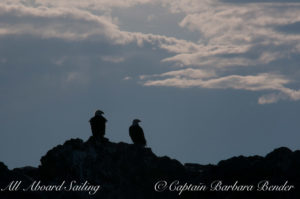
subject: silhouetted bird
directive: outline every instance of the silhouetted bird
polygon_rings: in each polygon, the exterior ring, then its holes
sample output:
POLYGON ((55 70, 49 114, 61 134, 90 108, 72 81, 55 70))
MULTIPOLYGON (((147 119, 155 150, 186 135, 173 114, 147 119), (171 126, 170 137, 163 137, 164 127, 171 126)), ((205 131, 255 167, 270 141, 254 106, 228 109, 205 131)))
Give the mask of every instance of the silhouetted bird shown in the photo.
POLYGON ((98 110, 95 112, 95 116, 93 117, 89 120, 91 127, 92 133, 95 138, 99 140, 103 139, 105 134, 105 126, 107 121, 106 118, 105 118, 101 115, 104 114, 101 110, 98 110))
POLYGON ((138 123, 141 122, 139 119, 134 119, 132 124, 129 129, 129 134, 134 144, 144 146, 146 145, 146 141, 144 135, 143 129, 140 127, 138 123))

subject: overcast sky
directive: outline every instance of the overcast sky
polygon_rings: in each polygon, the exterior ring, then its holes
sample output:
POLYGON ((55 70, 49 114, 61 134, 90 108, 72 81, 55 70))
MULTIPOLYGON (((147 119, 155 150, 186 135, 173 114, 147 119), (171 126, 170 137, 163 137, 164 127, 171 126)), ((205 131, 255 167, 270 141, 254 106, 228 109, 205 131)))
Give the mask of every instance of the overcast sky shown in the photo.
POLYGON ((216 163, 220 160, 239 155, 264 155, 280 145, 299 150, 300 130, 300 0, 264 0, 260 1, 240 0, 58 0, 2 0, 0 4, 0 144, 0 159, 11 168, 29 165, 38 166, 40 157, 53 147, 71 138, 88 139, 91 133, 88 121, 93 115, 96 109, 101 109, 108 120, 106 136, 112 141, 132 143, 127 133, 133 119, 139 118, 149 145, 156 154, 161 156, 166 155, 184 162, 193 162, 202 164, 216 163))

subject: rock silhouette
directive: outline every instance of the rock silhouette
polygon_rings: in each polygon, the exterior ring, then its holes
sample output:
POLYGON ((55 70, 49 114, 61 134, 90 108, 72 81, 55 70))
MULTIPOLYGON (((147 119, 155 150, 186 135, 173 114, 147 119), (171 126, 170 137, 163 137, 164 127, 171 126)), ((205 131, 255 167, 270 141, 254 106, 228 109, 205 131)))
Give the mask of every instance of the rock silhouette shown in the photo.
POLYGON ((131 126, 130 126, 129 130, 129 134, 134 144, 141 146, 146 146, 146 138, 145 140, 143 129, 139 126, 139 122, 142 122, 138 119, 134 119, 131 126))
POLYGON ((41 158, 41 163, 38 168, 30 167, 26 167, 10 170, 2 163, 0 163, 0 185, 2 189, 10 180, 22 180, 27 185, 35 181, 40 181, 44 184, 60 184, 64 180, 68 183, 74 180, 81 183, 87 180, 90 184, 101 185, 99 191, 94 195, 90 195, 86 192, 82 191, 74 192, 37 192, 25 193, 20 191, 15 193, 9 192, 0 192, 0 199, 23 198, 41 198, 46 199, 50 198, 63 199, 73 198, 77 199, 100 198, 110 199, 111 198, 150 198, 220 198, 273 198, 271 199, 284 198, 294 199, 299 198, 300 190, 300 151, 292 151, 284 147, 276 149, 264 157, 259 156, 243 157, 245 156, 234 157, 227 160, 220 161, 217 165, 183 164, 176 160, 165 156, 161 157, 156 156, 150 149, 137 146, 132 144, 105 142, 99 142, 92 136, 85 142, 80 139, 73 139, 66 141, 63 145, 59 145, 48 151, 46 155, 41 158), (258 181, 267 180, 275 184, 282 184, 286 181, 296 187, 294 190, 287 192, 261 192, 255 191, 247 192, 217 191, 219 192, 201 191, 196 191, 192 192, 184 191, 179 195, 180 189, 172 191, 168 188, 160 193, 153 190, 157 182, 165 182, 169 183, 178 181, 182 188, 185 183, 196 185, 202 183, 208 186, 215 180, 222 180, 223 184, 232 184, 236 181, 246 184, 257 184, 258 181))

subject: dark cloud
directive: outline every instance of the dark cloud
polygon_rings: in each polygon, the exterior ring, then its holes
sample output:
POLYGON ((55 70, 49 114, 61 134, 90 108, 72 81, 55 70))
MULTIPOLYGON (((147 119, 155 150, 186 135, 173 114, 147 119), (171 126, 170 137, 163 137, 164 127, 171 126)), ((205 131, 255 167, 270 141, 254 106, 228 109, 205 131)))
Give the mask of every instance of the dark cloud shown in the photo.
POLYGON ((296 22, 296 23, 289 24, 275 27, 275 30, 285 33, 290 34, 300 34, 300 22, 296 22))

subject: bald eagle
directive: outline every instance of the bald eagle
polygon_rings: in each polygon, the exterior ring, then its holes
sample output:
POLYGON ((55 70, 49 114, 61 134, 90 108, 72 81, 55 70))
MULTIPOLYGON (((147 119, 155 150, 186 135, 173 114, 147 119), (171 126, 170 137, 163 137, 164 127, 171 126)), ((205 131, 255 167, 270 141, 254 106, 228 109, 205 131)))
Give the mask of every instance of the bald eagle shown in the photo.
POLYGON ((140 127, 138 123, 141 122, 139 119, 134 119, 132 124, 129 129, 129 134, 134 144, 139 145, 144 147, 145 145, 146 147, 146 141, 144 135, 143 129, 140 127))
POLYGON ((103 139, 105 134, 105 126, 107 121, 106 118, 105 118, 101 115, 104 114, 101 110, 97 110, 95 113, 94 117, 92 117, 89 121, 90 123, 93 136, 97 139, 103 139))

